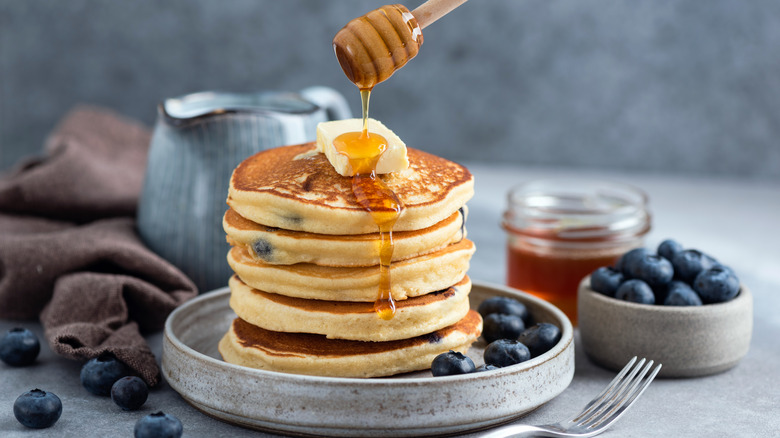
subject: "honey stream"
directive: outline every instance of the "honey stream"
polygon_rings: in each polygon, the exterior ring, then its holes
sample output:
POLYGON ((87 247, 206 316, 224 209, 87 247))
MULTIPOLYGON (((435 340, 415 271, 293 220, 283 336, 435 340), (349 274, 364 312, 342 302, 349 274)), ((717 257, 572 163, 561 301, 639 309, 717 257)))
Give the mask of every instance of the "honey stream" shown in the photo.
POLYGON ((380 237, 379 259, 380 263, 380 275, 377 298, 373 308, 381 319, 388 320, 392 319, 397 308, 390 292, 391 281, 390 268, 394 247, 392 233, 393 228, 401 212, 402 205, 396 194, 376 175, 376 169, 379 159, 388 146, 385 137, 368 131, 368 111, 371 89, 360 89, 363 120, 362 132, 349 132, 339 135, 334 141, 334 147, 341 154, 346 156, 353 171, 352 190, 359 204, 368 212, 379 229, 380 237))

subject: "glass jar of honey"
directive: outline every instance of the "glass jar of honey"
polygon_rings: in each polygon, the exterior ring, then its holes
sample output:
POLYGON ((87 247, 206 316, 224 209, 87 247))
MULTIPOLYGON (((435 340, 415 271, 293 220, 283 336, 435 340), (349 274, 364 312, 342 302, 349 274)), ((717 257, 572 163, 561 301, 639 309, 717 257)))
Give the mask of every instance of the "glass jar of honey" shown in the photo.
POLYGON ((583 278, 599 267, 612 265, 626 251, 644 245, 644 236, 650 231, 651 221, 646 193, 627 185, 605 181, 556 179, 532 181, 515 187, 508 193, 508 206, 503 218, 503 226, 508 236, 508 269, 507 282, 509 286, 523 290, 552 303, 560 309, 576 324, 576 306, 578 285, 583 278))

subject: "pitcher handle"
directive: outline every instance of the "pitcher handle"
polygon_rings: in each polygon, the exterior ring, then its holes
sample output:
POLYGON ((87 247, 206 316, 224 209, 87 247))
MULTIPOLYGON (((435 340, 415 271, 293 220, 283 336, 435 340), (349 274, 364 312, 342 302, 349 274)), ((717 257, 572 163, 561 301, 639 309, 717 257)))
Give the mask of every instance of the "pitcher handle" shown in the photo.
POLYGON ((339 120, 352 118, 352 113, 346 100, 338 91, 329 87, 321 86, 311 86, 300 91, 301 96, 313 103, 325 109, 329 120, 339 120))

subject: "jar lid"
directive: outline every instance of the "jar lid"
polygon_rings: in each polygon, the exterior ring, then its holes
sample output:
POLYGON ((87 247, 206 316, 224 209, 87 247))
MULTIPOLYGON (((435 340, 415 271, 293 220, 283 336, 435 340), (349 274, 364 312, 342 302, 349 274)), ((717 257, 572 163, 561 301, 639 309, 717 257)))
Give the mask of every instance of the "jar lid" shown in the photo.
POLYGON ((649 231, 651 219, 647 206, 649 197, 641 190, 625 184, 606 181, 575 179, 552 179, 531 181, 514 187, 508 192, 508 208, 504 215, 503 227, 509 231, 534 237, 556 240, 588 241, 623 240, 645 234, 649 231))

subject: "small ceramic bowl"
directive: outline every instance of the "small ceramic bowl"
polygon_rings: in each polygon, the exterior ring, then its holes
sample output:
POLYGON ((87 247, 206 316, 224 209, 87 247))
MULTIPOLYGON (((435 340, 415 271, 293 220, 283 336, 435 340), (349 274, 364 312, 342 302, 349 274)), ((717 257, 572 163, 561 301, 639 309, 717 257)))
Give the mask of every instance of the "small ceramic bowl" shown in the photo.
POLYGON ((690 377, 707 375, 725 371, 735 366, 748 351, 752 332, 753 318, 753 299, 749 289, 742 284, 739 294, 732 300, 723 303, 684 307, 640 304, 618 300, 593 291, 590 287, 590 280, 587 276, 580 284, 578 294, 578 317, 580 334, 583 348, 587 356, 597 364, 613 370, 618 370, 633 356, 644 357, 663 364, 659 375, 665 377, 690 377))

